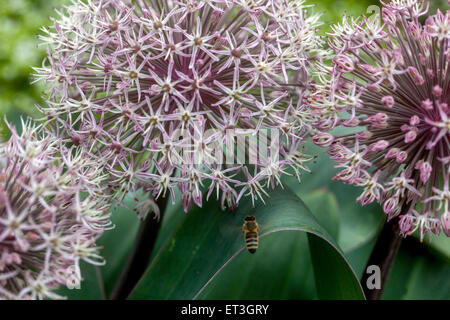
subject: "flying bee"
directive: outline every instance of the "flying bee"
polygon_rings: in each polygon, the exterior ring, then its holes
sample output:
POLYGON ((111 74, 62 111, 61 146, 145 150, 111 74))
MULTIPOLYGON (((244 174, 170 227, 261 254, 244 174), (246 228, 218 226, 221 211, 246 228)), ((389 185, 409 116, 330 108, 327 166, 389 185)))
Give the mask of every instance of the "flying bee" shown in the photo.
POLYGON ((259 227, 255 217, 253 216, 246 216, 244 219, 243 230, 247 249, 251 254, 255 253, 257 248, 258 248, 258 233, 259 227))

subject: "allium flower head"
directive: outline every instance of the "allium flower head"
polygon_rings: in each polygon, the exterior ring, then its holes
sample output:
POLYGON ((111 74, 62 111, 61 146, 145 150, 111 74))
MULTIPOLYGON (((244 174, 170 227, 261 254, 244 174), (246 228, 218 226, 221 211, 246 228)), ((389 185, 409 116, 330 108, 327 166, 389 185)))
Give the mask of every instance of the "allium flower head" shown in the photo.
POLYGON ((23 128, 23 133, 19 135, 12 128, 12 136, 9 141, 0 145, 0 299, 29 299, 62 298, 52 291, 59 286, 68 284, 72 276, 79 280, 79 262, 83 260, 94 265, 102 265, 103 261, 95 243, 102 231, 110 227, 107 204, 99 195, 98 185, 100 177, 90 162, 82 158, 74 149, 67 149, 58 144, 53 137, 40 134, 41 128, 25 124, 23 128))
MULTIPOLYGON (((43 110, 49 120, 55 119, 72 143, 83 146, 92 155, 106 162, 113 181, 123 192, 140 189, 150 193, 152 199, 174 193, 175 188, 180 189, 185 210, 193 204, 202 205, 202 189, 221 198, 222 204, 233 206, 246 193, 256 200, 266 193, 265 186, 279 183, 279 178, 290 166, 297 174, 308 158, 301 149, 304 138, 312 131, 316 115, 309 107, 306 95, 313 91, 314 65, 322 56, 320 37, 315 34, 318 16, 307 16, 303 0, 163 0, 135 1, 133 5, 117 0, 74 1, 49 30, 45 29, 42 38, 50 47, 47 62, 38 70, 38 77, 50 83, 48 107, 43 110), (269 156, 256 160, 252 169, 247 169, 246 163, 225 163, 223 149, 231 140, 226 137, 256 137, 266 129, 279 132, 280 142, 275 150, 259 145, 259 151, 269 156)), ((240 141, 237 147, 256 154, 256 148, 240 141)), ((152 200, 142 208, 155 205, 152 200)), ((269 133, 268 141, 276 140, 269 133)))
POLYGON ((340 171, 335 178, 341 181, 363 187, 364 191, 358 199, 364 205, 377 201, 383 205, 384 212, 391 218, 401 215, 400 220, 401 233, 406 236, 418 230, 422 239, 427 232, 439 234, 441 230, 450 236, 449 186, 450 134, 450 11, 429 16, 423 25, 419 17, 427 13, 428 1, 408 0, 397 0, 383 3, 382 18, 376 15, 361 21, 344 19, 342 24, 334 26, 330 41, 334 54, 331 69, 330 96, 324 105, 328 106, 327 115, 337 126, 354 128, 351 133, 334 137, 328 153, 337 161, 340 171))

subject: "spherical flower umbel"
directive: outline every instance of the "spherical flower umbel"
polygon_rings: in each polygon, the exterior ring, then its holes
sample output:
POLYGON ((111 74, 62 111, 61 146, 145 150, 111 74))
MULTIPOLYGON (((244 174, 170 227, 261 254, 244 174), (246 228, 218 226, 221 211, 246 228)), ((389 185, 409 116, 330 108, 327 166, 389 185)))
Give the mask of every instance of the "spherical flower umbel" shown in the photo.
MULTIPOLYGON (((175 188, 180 189, 185 209, 202 203, 202 190, 216 194, 224 205, 234 206, 241 197, 248 194, 255 200, 266 194, 265 187, 279 183, 279 177, 291 167, 297 174, 309 158, 301 149, 304 139, 313 131, 315 114, 308 106, 306 95, 313 90, 314 64, 322 58, 321 41, 316 34, 318 16, 308 16, 302 0, 260 0, 254 1, 232 0, 139 0, 132 5, 118 0, 74 1, 41 38, 50 46, 47 63, 37 69, 39 78, 43 79, 51 86, 47 107, 43 110, 47 117, 63 128, 70 141, 85 148, 92 155, 106 162, 113 182, 125 192, 139 189, 149 192, 153 199, 174 193, 175 188), (275 151, 259 144, 259 151, 269 156, 257 158, 251 170, 245 165, 248 161, 227 163, 222 158, 224 151, 214 152, 230 144, 230 130, 235 141, 240 137, 256 137, 264 130, 279 131, 280 140, 275 151)), ((249 147, 247 142, 238 142, 237 147, 254 154, 257 147, 249 147)), ((273 135, 267 134, 268 141, 274 142, 273 135)), ((228 153, 235 154, 236 150, 228 149, 228 153)))
POLYGON ((330 42, 334 55, 331 68, 330 95, 327 104, 329 117, 335 119, 335 124, 340 127, 359 128, 351 133, 335 136, 329 150, 330 157, 338 162, 337 168, 341 170, 335 178, 341 181, 363 187, 364 191, 358 199, 364 205, 377 201, 383 205, 383 209, 389 219, 399 216, 401 234, 406 236, 418 230, 421 238, 427 233, 439 234, 441 230, 448 236, 450 235, 449 188, 450 130, 450 45, 450 11, 444 14, 439 11, 421 24, 419 17, 427 13, 428 1, 408 0, 398 0, 383 3, 382 18, 376 15, 361 21, 344 19, 343 23, 333 27, 330 42))
POLYGON ((95 265, 102 265, 104 261, 99 254, 96 240, 110 225, 107 202, 103 200, 102 193, 96 185, 101 182, 96 168, 90 164, 90 160, 80 159, 80 153, 73 148, 68 150, 62 146, 51 136, 40 133, 42 128, 25 124, 20 135, 12 128, 12 136, 8 142, 0 145, 0 299, 29 299, 62 298, 52 291, 60 285, 74 285, 81 280, 79 264, 82 260, 95 265))

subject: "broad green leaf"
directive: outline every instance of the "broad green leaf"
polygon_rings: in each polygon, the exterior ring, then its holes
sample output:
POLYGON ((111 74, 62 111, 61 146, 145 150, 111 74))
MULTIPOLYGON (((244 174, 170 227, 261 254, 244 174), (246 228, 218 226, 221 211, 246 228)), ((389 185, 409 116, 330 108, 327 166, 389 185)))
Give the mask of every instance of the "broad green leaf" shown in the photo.
POLYGON ((308 239, 314 270, 316 288, 319 299, 363 299, 364 297, 357 279, 358 286, 352 285, 357 277, 346 260, 342 258, 342 254, 338 248, 320 238, 315 236, 314 234, 308 233, 308 239), (350 268, 352 272, 348 272, 350 268))
POLYGON ((310 210, 314 216, 321 226, 325 228, 328 232, 334 239, 338 239, 339 234, 340 218, 339 214, 340 214, 337 200, 333 193, 324 188, 322 189, 315 190, 304 195, 302 198, 305 204, 310 210))
MULTIPOLYGON (((253 255, 246 252, 237 256, 220 273, 202 295, 202 299, 223 299, 232 295, 235 299, 270 299, 274 292, 278 292, 278 297, 282 299, 294 296, 300 299, 317 299, 312 271, 312 267, 306 235, 299 232, 285 232, 281 234, 278 233, 267 235, 266 245, 258 249, 257 254, 253 255), (266 263, 265 256, 273 257, 270 268, 260 268, 259 265, 266 263), (263 283, 254 279, 267 279, 263 283), (246 266, 245 270, 241 269, 242 264, 246 266), (270 241, 273 236, 277 241, 270 241), (286 268, 287 264, 291 267, 286 268)), ((184 212, 180 204, 170 206, 167 210, 165 221, 156 245, 158 249, 167 237, 174 231, 177 223, 183 223, 184 212)), ((314 192, 305 197, 311 202, 318 197, 327 202, 333 202, 328 199, 330 195, 323 192, 314 192)), ((335 210, 327 211, 336 214, 335 210)), ((323 213, 324 221, 327 214, 323 213)))
POLYGON ((450 264, 450 237, 448 237, 444 234, 442 233, 441 235, 437 236, 433 235, 432 240, 431 242, 428 237, 425 237, 424 241, 426 245, 430 247, 432 251, 442 256, 442 257, 446 262, 450 264))
POLYGON ((306 234, 303 232, 287 231, 267 234, 261 238, 261 244, 256 253, 252 255, 246 250, 231 260, 201 293, 197 299, 236 299, 240 300, 289 299, 317 299, 311 258, 306 234))
POLYGON ((375 204, 363 207, 356 199, 361 194, 362 190, 354 186, 344 184, 341 182, 331 180, 338 171, 333 167, 337 164, 327 156, 324 149, 308 144, 307 147, 307 153, 318 154, 318 158, 309 167, 312 173, 303 175, 301 183, 292 177, 284 178, 285 183, 301 198, 312 191, 326 187, 329 192, 333 194, 337 201, 339 209, 339 232, 338 243, 344 252, 351 251, 366 244, 375 237, 379 229, 380 224, 385 217, 379 205, 375 204))
MULTIPOLYGON (((222 212, 217 203, 211 201, 205 204, 204 209, 194 208, 187 214, 182 217, 182 222, 178 223, 172 233, 167 237, 152 261, 146 273, 138 284, 131 296, 132 299, 181 299, 206 298, 213 295, 212 291, 222 272, 236 261, 239 265, 238 271, 244 273, 257 263, 247 265, 245 261, 251 258, 257 259, 258 254, 263 257, 256 267, 272 269, 274 259, 263 251, 264 246, 268 247, 277 242, 289 248, 296 244, 292 237, 282 238, 283 234, 297 231, 310 233, 324 243, 323 246, 331 246, 339 254, 326 254, 329 259, 325 258, 330 271, 337 275, 327 284, 331 286, 349 286, 345 292, 339 291, 344 295, 333 297, 338 298, 358 299, 363 297, 357 280, 334 240, 316 220, 298 197, 289 190, 276 189, 271 193, 266 206, 258 202, 253 209, 249 199, 243 200, 240 206, 236 211, 228 212, 222 212), (248 214, 255 215, 261 227, 260 234, 260 248, 254 256, 248 258, 249 253, 245 250, 243 235, 241 228, 243 217, 248 214), (353 278, 337 276, 342 273, 353 274, 353 278), (349 279, 353 280, 344 284, 340 283, 349 279), (342 269, 343 264, 347 265, 347 269, 342 269), (237 259, 241 259, 241 264, 237 259)), ((293 268, 292 264, 298 264, 302 261, 291 261, 285 268, 293 268)), ((230 292, 228 298, 235 298, 240 293, 230 292)), ((275 291, 270 298, 278 298, 275 291)), ((320 271, 315 277, 320 277, 320 271)), ((271 252, 277 251, 266 249, 271 252)))
MULTIPOLYGON (((183 217, 187 214, 184 210, 180 202, 171 203, 173 202, 169 200, 167 206, 162 222, 162 226, 160 230, 155 244, 155 248, 151 258, 151 261, 164 243, 166 239, 170 236, 179 224, 183 222, 183 217)), ((176 199, 180 199, 180 193, 176 189, 175 194, 176 199)))
MULTIPOLYGON (((356 248, 352 250, 345 252, 346 257, 352 266, 360 280, 364 272, 372 250, 375 244, 376 239, 375 238, 370 241, 362 246, 356 248)), ((360 284, 363 285, 365 284, 360 284)))
POLYGON ((446 300, 450 299, 450 264, 443 259, 440 255, 434 255, 415 239, 410 238, 403 241, 398 255, 395 260, 391 274, 389 276, 383 297, 383 299, 428 300, 428 299, 437 300, 446 300))
MULTIPOLYGON (((304 174, 300 184, 293 177, 284 178, 285 183, 301 198, 305 200, 309 208, 315 205, 312 201, 308 202, 306 197, 313 191, 326 187, 327 191, 335 196, 339 209, 339 232, 338 243, 345 253, 356 251, 359 248, 366 245, 376 238, 379 229, 385 218, 380 205, 375 203, 364 207, 355 199, 362 193, 362 189, 351 185, 347 185, 337 181, 331 181, 337 171, 334 167, 337 164, 327 156, 323 149, 308 143, 306 150, 310 153, 319 155, 315 162, 310 165, 311 174, 304 174)), ((442 234, 439 236, 434 236, 431 242, 426 238, 424 242, 431 250, 437 252, 450 262, 450 238, 442 234)), ((418 239, 417 231, 413 236, 418 239)), ((320 218, 316 216, 321 223, 320 218)))
MULTIPOLYGON (((430 251, 417 240, 414 238, 410 237, 404 239, 394 263, 384 291, 383 299, 449 299, 450 289, 450 282, 448 276, 450 270, 450 266, 438 251, 434 250, 430 251)), ((370 243, 345 254, 360 278, 362 275, 375 242, 373 239, 370 243)))

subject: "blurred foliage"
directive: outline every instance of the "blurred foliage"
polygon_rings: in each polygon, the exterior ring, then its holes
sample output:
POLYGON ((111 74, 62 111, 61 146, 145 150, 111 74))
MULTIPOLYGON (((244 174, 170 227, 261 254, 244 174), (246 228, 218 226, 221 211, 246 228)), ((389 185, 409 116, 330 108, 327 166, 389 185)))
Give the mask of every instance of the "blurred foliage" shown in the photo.
POLYGON ((367 10, 370 5, 375 5, 379 4, 379 0, 307 0, 306 3, 314 5, 314 11, 322 14, 323 29, 328 32, 331 24, 341 21, 344 15, 345 14, 349 16, 358 16, 363 14, 367 14, 367 10))
POLYGON ((32 116, 38 115, 34 105, 40 101, 41 89, 40 85, 31 85, 32 77, 32 66, 40 66, 45 54, 45 48, 37 46, 38 42, 37 35, 41 26, 51 24, 49 16, 56 14, 53 8, 69 1, 65 0, 1 0, 0 15, 0 115, 7 114, 9 119, 15 121, 19 114, 26 114, 32 116))
MULTIPOLYGON (((165 214, 153 257, 146 272, 131 294, 131 299, 313 299, 317 298, 332 299, 361 299, 363 295, 355 274, 333 237, 337 232, 335 223, 338 212, 337 204, 332 194, 325 191, 317 191, 305 196, 306 202, 329 204, 329 208, 319 205, 314 208, 316 212, 312 213, 292 191, 278 188, 272 191, 270 201, 265 205, 259 201, 254 209, 249 198, 243 199, 238 209, 230 212, 223 212, 217 202, 206 200, 203 208, 194 207, 185 215, 180 204, 171 205, 165 214), (260 247, 254 256, 245 251, 242 230, 242 216, 250 213, 255 215, 260 225, 260 247), (209 216, 205 224, 205 213, 209 216)), ((101 240, 107 265, 99 269, 103 285, 96 282, 96 269, 90 266, 83 265, 83 279, 80 290, 61 289, 60 293, 72 299, 100 299, 104 285, 104 296, 109 296, 113 283, 117 279, 132 245, 138 222, 137 216, 129 210, 120 207, 114 218, 117 228, 105 234, 101 240)), ((134 201, 128 197, 125 202, 130 208, 134 201)))

